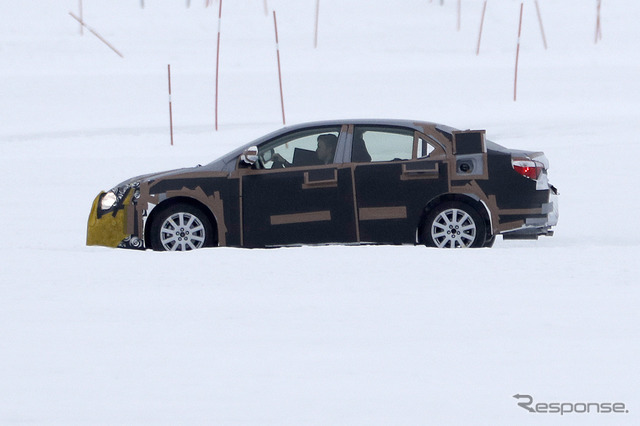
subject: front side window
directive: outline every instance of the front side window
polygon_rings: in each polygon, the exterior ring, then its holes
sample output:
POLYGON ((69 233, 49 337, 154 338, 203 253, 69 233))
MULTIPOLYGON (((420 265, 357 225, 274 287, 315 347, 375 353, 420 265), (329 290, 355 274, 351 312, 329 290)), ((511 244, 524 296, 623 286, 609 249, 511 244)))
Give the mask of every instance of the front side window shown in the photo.
POLYGON ((259 148, 259 168, 274 169, 292 167, 333 164, 340 130, 339 126, 328 127, 315 129, 308 129, 288 134, 262 144, 259 148))
POLYGON ((379 162, 388 161, 409 160, 412 158, 414 142, 414 132, 410 130, 391 128, 369 127, 357 126, 354 131, 352 146, 352 161, 357 162, 379 162))

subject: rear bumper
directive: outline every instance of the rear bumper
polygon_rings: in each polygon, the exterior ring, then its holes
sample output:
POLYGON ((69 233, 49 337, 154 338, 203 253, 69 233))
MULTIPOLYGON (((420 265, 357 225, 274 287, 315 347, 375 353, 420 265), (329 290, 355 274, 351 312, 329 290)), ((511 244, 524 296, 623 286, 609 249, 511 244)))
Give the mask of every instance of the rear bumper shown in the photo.
POLYGON ((554 232, 552 228, 557 225, 559 217, 558 192, 555 187, 550 186, 549 202, 542 205, 542 212, 544 216, 538 217, 526 218, 525 223, 521 228, 514 230, 502 233, 503 239, 507 240, 510 239, 538 239, 539 236, 553 236, 554 232))

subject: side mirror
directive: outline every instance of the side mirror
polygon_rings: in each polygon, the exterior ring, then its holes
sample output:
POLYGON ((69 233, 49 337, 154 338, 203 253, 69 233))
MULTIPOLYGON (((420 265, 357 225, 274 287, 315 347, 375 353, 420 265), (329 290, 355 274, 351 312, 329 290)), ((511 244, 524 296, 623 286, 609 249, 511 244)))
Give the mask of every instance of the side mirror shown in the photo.
POLYGON ((258 159, 258 150, 257 146, 252 146, 244 150, 240 157, 241 161, 249 165, 253 165, 258 159))

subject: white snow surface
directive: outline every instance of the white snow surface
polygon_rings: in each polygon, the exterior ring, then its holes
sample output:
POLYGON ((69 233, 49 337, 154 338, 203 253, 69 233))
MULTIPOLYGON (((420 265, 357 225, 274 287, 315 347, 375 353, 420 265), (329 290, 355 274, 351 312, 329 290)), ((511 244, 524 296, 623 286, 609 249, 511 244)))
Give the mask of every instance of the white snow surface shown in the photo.
POLYGON ((219 91, 219 131, 214 129, 218 2, 168 0, 120 1, 83 0, 83 16, 87 24, 125 55, 121 58, 67 14, 80 12, 78 0, 24 0, 0 2, 0 222, 4 230, 0 256, 0 424, 560 424, 640 424, 640 285, 638 281, 640 246, 638 170, 640 123, 640 1, 602 1, 602 38, 595 44, 596 0, 538 1, 549 49, 544 48, 534 1, 524 0, 517 101, 512 100, 520 0, 488 1, 479 56, 476 51, 483 1, 462 0, 461 27, 457 32, 457 1, 399 0, 321 0, 317 49, 313 47, 316 1, 271 0, 264 1, 224 1, 222 10, 219 91), (272 10, 277 14, 287 124, 331 118, 405 118, 439 122, 460 128, 486 129, 488 138, 511 148, 543 150, 551 162, 550 181, 560 189, 560 221, 553 237, 521 242, 497 240, 493 249, 441 250, 415 246, 326 246, 259 250, 216 248, 186 253, 155 253, 84 246, 90 204, 98 193, 134 175, 205 163, 282 125, 272 10), (530 413, 517 405, 516 394, 531 395, 537 403, 625 403, 625 413, 530 413), (170 146, 167 65, 171 64, 174 146, 170 146))

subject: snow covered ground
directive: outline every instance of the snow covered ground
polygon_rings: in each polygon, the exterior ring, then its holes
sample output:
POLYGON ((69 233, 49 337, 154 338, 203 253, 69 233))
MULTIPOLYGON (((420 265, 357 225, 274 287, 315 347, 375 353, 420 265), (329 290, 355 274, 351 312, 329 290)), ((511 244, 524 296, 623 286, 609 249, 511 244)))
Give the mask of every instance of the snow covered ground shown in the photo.
POLYGON ((639 2, 605 1, 602 6, 602 39, 595 45, 596 0, 539 1, 548 48, 544 49, 534 1, 525 0, 517 101, 513 102, 513 80, 520 0, 488 1, 479 57, 475 55, 483 1, 462 0, 461 29, 457 32, 457 1, 321 0, 318 47, 313 48, 316 1, 269 0, 266 14, 263 0, 224 2, 220 58, 219 132, 214 130, 215 65, 218 3, 172 0, 121 1, 83 0, 83 19, 125 55, 122 59, 67 14, 79 13, 77 0, 23 0, 0 3, 0 222, 5 230, 0 252, 0 424, 638 424, 640 420, 640 287, 638 283, 640 240, 637 162, 640 155, 639 2), (555 237, 523 242, 497 241, 493 249, 454 251, 409 247, 310 247, 262 250, 216 248, 181 254, 126 251, 84 246, 86 222, 94 195, 133 175, 208 162, 242 143, 282 126, 272 16, 277 10, 287 123, 350 117, 414 118, 445 123, 460 128, 487 129, 488 138, 512 148, 544 150, 551 162, 550 179, 560 190, 560 221, 555 237), (530 413, 518 405, 515 394, 530 395, 536 403, 565 403, 564 410, 582 411, 585 403, 624 403, 624 413, 565 413, 530 413), (170 147, 167 94, 167 64, 171 64, 175 145, 170 147))

